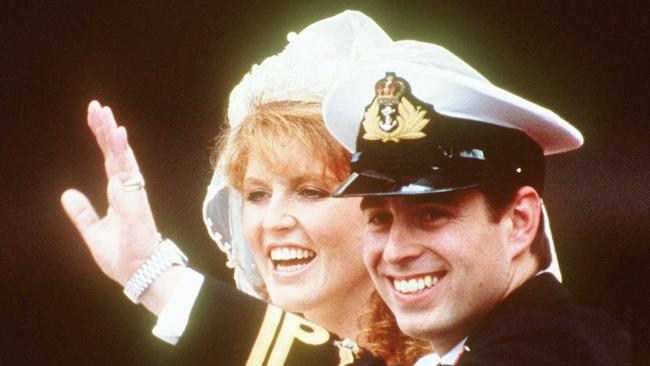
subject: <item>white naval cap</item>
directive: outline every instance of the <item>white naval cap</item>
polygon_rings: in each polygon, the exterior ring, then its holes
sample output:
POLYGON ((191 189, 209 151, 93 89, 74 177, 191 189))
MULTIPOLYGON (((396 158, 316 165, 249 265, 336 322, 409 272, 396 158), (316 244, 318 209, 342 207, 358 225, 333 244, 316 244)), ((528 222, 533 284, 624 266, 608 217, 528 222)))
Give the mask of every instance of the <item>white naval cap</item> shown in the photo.
POLYGON ((576 128, 552 111, 529 101, 496 86, 483 77, 476 77, 477 72, 442 47, 427 43, 419 42, 413 45, 412 54, 426 54, 430 59, 423 57, 412 58, 411 55, 397 55, 396 60, 387 60, 383 63, 368 66, 347 75, 331 87, 323 102, 323 116, 328 128, 332 134, 352 152, 356 151, 357 130, 352 134, 348 124, 355 122, 360 123, 364 118, 365 110, 371 103, 375 95, 375 84, 385 76, 387 72, 391 72, 408 82, 412 95, 433 107, 436 112, 442 115, 459 119, 486 123, 522 131, 536 142, 542 149, 545 155, 555 154, 576 149, 583 144, 583 136, 576 128))
MULTIPOLYGON (((334 137, 353 153, 352 173, 334 196, 395 195, 428 194, 475 187, 502 179, 510 179, 532 185, 542 192, 544 176, 544 156, 578 149, 584 142, 582 134, 556 113, 494 85, 473 68, 445 48, 429 43, 413 41, 399 41, 387 45, 382 61, 363 66, 344 74, 329 89, 323 101, 323 116, 327 127, 334 137)), ((547 271, 562 279, 546 209, 542 203, 545 236, 550 247, 551 261, 547 271)))

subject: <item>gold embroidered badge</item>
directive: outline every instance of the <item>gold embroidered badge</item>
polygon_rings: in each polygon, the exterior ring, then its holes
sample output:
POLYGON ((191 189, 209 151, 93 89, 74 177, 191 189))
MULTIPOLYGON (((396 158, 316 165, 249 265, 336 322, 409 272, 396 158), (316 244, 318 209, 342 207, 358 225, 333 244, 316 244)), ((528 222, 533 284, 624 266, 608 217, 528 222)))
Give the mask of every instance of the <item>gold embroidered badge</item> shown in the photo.
POLYGON ((425 118, 427 112, 419 105, 415 105, 409 100, 405 94, 406 88, 403 82, 395 77, 395 73, 387 73, 386 77, 376 84, 376 95, 372 103, 366 110, 362 124, 365 130, 364 139, 369 140, 380 140, 384 142, 392 141, 397 143, 403 140, 410 140, 423 138, 427 135, 420 131, 429 123, 429 119, 425 118))

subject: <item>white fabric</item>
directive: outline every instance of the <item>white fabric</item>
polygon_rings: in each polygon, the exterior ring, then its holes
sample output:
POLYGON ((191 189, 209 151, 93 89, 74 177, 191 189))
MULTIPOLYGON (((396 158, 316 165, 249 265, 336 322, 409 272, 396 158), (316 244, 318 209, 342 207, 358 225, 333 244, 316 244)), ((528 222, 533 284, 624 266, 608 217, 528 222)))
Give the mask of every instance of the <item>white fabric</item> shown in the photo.
POLYGON ((233 90, 229 98, 228 116, 231 127, 235 127, 248 115, 252 102, 287 101, 321 101, 332 82, 362 65, 377 62, 387 55, 381 54, 393 41, 372 19, 357 11, 344 11, 338 15, 318 21, 307 27, 300 34, 290 33, 287 38, 289 42, 283 51, 276 55, 266 58, 261 64, 253 66, 251 70, 233 90))
POLYGON ((180 281, 173 290, 171 298, 159 314, 157 322, 152 331, 155 336, 169 344, 174 345, 176 344, 186 328, 190 314, 204 280, 203 275, 189 268, 182 268, 183 274, 180 281))
POLYGON ((234 270, 234 277, 237 288, 252 296, 265 300, 265 295, 261 290, 264 286, 263 280, 258 270, 248 244, 244 240, 241 222, 241 204, 242 200, 238 192, 226 185, 226 179, 223 173, 221 163, 216 168, 203 203, 203 218, 210 235, 217 245, 228 257, 226 265, 234 270))
POLYGON ((551 255, 551 262, 549 266, 541 272, 547 272, 553 274, 559 282, 562 282, 562 276, 556 251, 554 241, 551 230, 549 218, 547 210, 542 200, 541 207, 544 220, 544 231, 547 241, 551 255))
POLYGON ((370 65, 342 79, 331 87, 323 102, 323 113, 326 124, 331 133, 352 152, 355 152, 356 135, 349 132, 347 125, 352 121, 361 122, 367 106, 371 103, 375 95, 375 83, 384 78, 387 72, 393 72, 410 84, 412 93, 416 98, 434 106, 436 112, 447 116, 518 129, 527 134, 541 146, 545 155, 555 154, 575 149, 581 146, 584 140, 582 134, 578 130, 552 111, 542 107, 495 86, 485 79, 477 78, 473 69, 464 63, 459 64, 456 58, 449 56, 449 52, 438 46, 425 43, 417 43, 422 52, 433 58, 422 57, 412 58, 408 53, 390 52, 396 56, 385 60, 381 65, 370 65))
POLYGON ((414 365, 415 366, 436 366, 440 364, 440 359, 439 355, 435 353, 431 353, 424 356, 419 359, 418 360, 414 365))
POLYGON ((456 345, 448 352, 442 357, 435 353, 428 354, 419 359, 413 366, 427 366, 448 365, 452 365, 456 364, 456 363, 463 352, 467 337, 460 342, 456 345))

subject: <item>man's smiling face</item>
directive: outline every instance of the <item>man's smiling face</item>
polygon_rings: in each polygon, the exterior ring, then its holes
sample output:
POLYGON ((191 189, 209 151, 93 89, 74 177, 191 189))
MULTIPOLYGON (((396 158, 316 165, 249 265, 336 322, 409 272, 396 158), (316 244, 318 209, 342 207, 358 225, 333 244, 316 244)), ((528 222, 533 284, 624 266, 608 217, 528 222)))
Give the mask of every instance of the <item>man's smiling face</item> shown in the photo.
POLYGON ((506 215, 496 220, 484 195, 479 190, 467 190, 461 192, 409 197, 365 197, 361 205, 367 220, 367 229, 364 250, 364 260, 378 291, 395 315, 401 329, 411 336, 432 340, 444 339, 455 344, 467 335, 472 325, 507 295, 512 276, 512 267, 507 242, 513 223, 506 215))

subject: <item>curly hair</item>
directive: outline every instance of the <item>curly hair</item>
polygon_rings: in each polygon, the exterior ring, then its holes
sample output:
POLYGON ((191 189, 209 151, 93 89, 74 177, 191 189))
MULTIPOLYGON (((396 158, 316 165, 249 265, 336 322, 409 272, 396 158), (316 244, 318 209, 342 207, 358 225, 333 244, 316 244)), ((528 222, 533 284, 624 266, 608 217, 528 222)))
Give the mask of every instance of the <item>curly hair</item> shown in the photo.
POLYGON ((376 291, 374 291, 368 301, 368 310, 359 319, 358 326, 360 330, 358 338, 358 342, 375 355, 385 360, 387 366, 410 365, 415 363, 418 359, 426 354, 433 352, 432 347, 429 342, 412 338, 402 333, 398 326, 394 315, 376 291))
POLYGON ((232 130, 226 130, 221 133, 212 160, 216 163, 218 155, 224 164, 224 169, 229 185, 237 190, 241 190, 249 159, 253 156, 262 159, 269 166, 281 165, 290 154, 309 154, 314 160, 323 162, 324 169, 330 169, 342 182, 350 173, 349 163, 351 155, 327 130, 322 119, 320 103, 314 102, 290 101, 278 101, 252 105, 250 114, 244 119, 242 123, 232 130))

